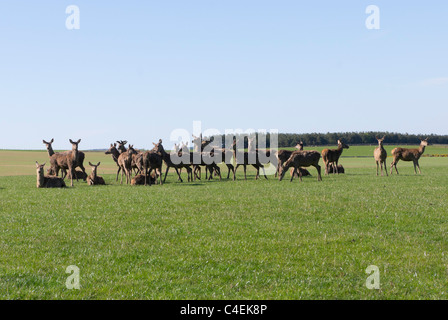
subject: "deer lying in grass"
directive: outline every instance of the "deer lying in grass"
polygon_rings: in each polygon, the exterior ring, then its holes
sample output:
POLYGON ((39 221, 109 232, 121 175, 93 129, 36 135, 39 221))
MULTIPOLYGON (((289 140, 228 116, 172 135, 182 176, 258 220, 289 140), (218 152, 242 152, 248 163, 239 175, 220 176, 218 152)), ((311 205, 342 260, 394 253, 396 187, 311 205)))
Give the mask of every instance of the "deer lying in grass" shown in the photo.
POLYGON ((105 183, 104 179, 100 176, 97 175, 97 171, 98 167, 100 164, 100 162, 97 162, 99 163, 95 165, 90 162, 89 161, 89 165, 92 167, 92 171, 91 173, 87 178, 87 184, 91 186, 92 185, 105 185, 105 183))
MULTIPOLYGON (((43 142, 46 146, 50 159, 50 168, 47 172, 52 175, 58 176, 61 169, 62 173, 62 177, 64 180, 67 174, 68 166, 67 159, 66 155, 73 151, 68 151, 60 153, 55 153, 52 147, 52 143, 54 142, 54 138, 49 142, 43 140, 43 142)), ((87 176, 83 163, 85 158, 85 154, 79 150, 77 153, 77 158, 75 164, 75 168, 78 167, 81 169, 85 176, 87 176)))
POLYGON ((303 168, 299 168, 300 174, 294 167, 290 169, 290 175, 295 177, 299 177, 299 175, 304 176, 311 176, 310 172, 307 169, 303 168))
POLYGON ((134 151, 133 145, 129 145, 129 149, 126 151, 120 154, 118 158, 118 163, 121 168, 121 179, 120 184, 124 183, 123 182, 123 172, 126 176, 126 184, 129 184, 131 180, 132 166, 132 155, 136 153, 135 149, 134 151))
POLYGON ((143 174, 139 174, 134 177, 131 181, 131 185, 145 185, 150 184, 148 185, 155 184, 156 178, 156 174, 154 170, 146 179, 146 183, 145 181, 145 177, 143 174))
MULTIPOLYGON (((281 181, 286 173, 290 167, 294 167, 299 173, 299 178, 301 182, 302 178, 301 171, 297 169, 301 167, 305 167, 314 166, 318 173, 318 181, 322 181, 321 174, 321 166, 319 165, 319 161, 321 156, 319 152, 315 151, 300 151, 294 151, 286 162, 285 161, 280 169, 279 176, 279 181, 281 181)), ((290 182, 295 177, 292 174, 290 182)))
POLYGON ((46 163, 45 163, 41 165, 36 161, 37 183, 37 188, 62 188, 66 187, 66 185, 63 179, 58 177, 52 176, 44 176, 44 167, 46 163))
POLYGON ((385 138, 385 136, 384 136, 380 140, 377 136, 376 138, 378 142, 378 146, 374 151, 374 158, 376 162, 377 170, 376 176, 377 175, 378 177, 379 173, 379 166, 381 166, 381 176, 383 176, 383 164, 384 166, 384 170, 386 173, 386 175, 388 175, 386 165, 387 153, 383 146, 383 142, 385 138))
POLYGON ((332 164, 334 168, 333 173, 337 173, 339 174, 338 168, 338 164, 339 158, 341 155, 343 151, 343 149, 349 149, 349 146, 344 143, 340 140, 338 140, 338 148, 336 149, 326 149, 322 150, 322 157, 325 167, 325 173, 327 176, 328 172, 328 166, 332 164))
MULTIPOLYGON (((277 164, 277 169, 275 175, 275 177, 277 177, 280 169, 284 162, 286 162, 290 157, 293 152, 294 151, 284 150, 279 150, 276 152, 277 164)), ((300 151, 303 150, 303 143, 301 140, 295 147, 296 149, 300 151)), ((298 173, 296 172, 294 173, 298 175, 298 173)))
POLYGON ((425 148, 428 144, 428 138, 425 139, 421 140, 420 147, 417 149, 400 148, 396 148, 392 150, 393 160, 391 165, 391 169, 390 173, 393 174, 393 167, 395 167, 396 172, 398 175, 398 171, 396 166, 399 160, 408 161, 413 161, 415 174, 417 174, 416 167, 421 175, 421 172, 418 161, 424 152, 425 148))
MULTIPOLYGON (((75 179, 83 179, 81 180, 86 181, 87 177, 87 174, 79 170, 75 170, 75 179)), ((71 174, 69 171, 67 174, 67 178, 70 179, 71 179, 71 174)), ((51 168, 50 168, 48 172, 53 172, 51 168)))
MULTIPOLYGON (((332 173, 336 173, 336 171, 333 165, 329 164, 327 168, 327 172, 330 174, 332 173)), ((337 164, 337 172, 340 174, 344 174, 345 172, 345 170, 343 166, 339 164, 338 166, 337 164)))

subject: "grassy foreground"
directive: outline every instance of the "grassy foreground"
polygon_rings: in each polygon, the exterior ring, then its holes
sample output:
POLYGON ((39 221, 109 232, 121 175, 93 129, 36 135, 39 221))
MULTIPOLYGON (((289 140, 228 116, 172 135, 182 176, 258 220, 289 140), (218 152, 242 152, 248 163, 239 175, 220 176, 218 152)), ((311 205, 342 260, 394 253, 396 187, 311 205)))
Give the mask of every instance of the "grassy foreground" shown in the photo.
POLYGON ((75 187, 61 190, 35 188, 35 176, 0 176, 0 298, 5 299, 446 299, 448 268, 448 198, 448 158, 421 158, 420 163, 423 175, 414 176, 412 164, 399 162, 400 175, 376 177, 373 158, 343 158, 347 174, 324 176, 322 182, 317 182, 315 168, 309 168, 313 177, 306 177, 303 182, 273 179, 255 181, 251 170, 248 181, 241 180, 240 169, 237 181, 202 181, 178 183, 171 172, 165 185, 146 187, 121 186, 116 183, 112 163, 103 176, 109 185, 101 187, 89 187, 83 182, 75 183, 75 187), (380 290, 369 290, 366 286, 366 267, 376 264, 380 271, 380 290), (64 272, 70 264, 80 268, 80 290, 68 290, 65 285, 68 275, 64 272))

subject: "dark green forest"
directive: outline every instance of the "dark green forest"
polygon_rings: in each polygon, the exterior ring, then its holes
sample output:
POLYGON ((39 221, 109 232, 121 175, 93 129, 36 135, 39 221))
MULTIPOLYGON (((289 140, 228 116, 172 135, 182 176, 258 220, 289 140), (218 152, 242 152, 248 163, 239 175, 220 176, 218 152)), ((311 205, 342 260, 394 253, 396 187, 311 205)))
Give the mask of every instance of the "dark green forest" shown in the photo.
MULTIPOLYGON (((419 145, 421 139, 429 138, 428 142, 431 144, 448 144, 448 135, 422 134, 418 135, 414 134, 386 132, 341 132, 337 133, 305 133, 301 134, 293 133, 278 133, 278 147, 294 147, 297 143, 301 141, 308 146, 318 146, 337 145, 337 140, 341 140, 345 143, 351 145, 376 145, 377 143, 376 137, 380 138, 385 137, 384 144, 403 145, 419 145)), ((259 145, 260 148, 270 147, 271 134, 267 133, 268 134, 255 133, 258 142, 262 135, 266 135, 266 146, 259 145)), ((229 138, 244 139, 244 145, 247 149, 247 137, 238 134, 236 135, 226 136, 229 138)), ((218 141, 221 140, 224 146, 224 135, 219 136, 215 136, 213 140, 218 141)))

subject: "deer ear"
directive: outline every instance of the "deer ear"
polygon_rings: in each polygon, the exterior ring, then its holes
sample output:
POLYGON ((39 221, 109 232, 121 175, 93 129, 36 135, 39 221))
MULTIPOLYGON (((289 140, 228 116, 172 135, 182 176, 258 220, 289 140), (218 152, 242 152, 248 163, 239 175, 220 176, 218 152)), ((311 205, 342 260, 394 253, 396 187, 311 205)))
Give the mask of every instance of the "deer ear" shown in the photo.
POLYGON ((39 165, 37 161, 36 162, 36 167, 39 168, 39 165))
POLYGON ((74 143, 70 138, 69 141, 71 144, 75 144, 74 143))
POLYGON ((159 143, 162 143, 162 139, 159 139, 159 143))
POLYGON ((94 166, 90 161, 89 160, 89 165, 92 166, 94 166))
POLYGON ((55 142, 54 141, 54 138, 52 138, 50 142, 51 143, 55 142))
POLYGON ((81 139, 79 139, 76 144, 79 144, 81 141, 81 139))
POLYGON ((100 164, 100 162, 97 163, 99 164, 95 165, 98 167, 100 164))

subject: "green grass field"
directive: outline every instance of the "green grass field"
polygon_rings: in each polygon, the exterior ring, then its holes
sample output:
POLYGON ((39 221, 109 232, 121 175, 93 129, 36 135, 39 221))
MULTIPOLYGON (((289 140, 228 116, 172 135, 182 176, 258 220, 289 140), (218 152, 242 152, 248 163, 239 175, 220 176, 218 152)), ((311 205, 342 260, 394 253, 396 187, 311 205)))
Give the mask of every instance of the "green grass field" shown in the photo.
MULTIPOLYGON (((164 186, 144 187, 121 185, 115 182, 116 166, 110 157, 100 153, 87 153, 85 165, 89 173, 88 162, 102 162, 99 172, 106 180, 107 186, 88 187, 85 182, 75 182, 75 187, 61 190, 36 188, 35 161, 44 162, 49 158, 45 152, 0 151, 0 298, 5 299, 446 299, 448 268, 448 158, 421 158, 422 175, 415 175, 412 163, 398 163, 399 175, 377 177, 373 158, 341 158, 347 174, 324 176, 322 182, 317 181, 315 168, 308 168, 313 176, 289 183, 289 174, 281 183, 272 176, 255 181, 255 172, 250 169, 247 181, 242 180, 242 167, 238 172, 238 180, 179 182, 171 171, 164 186), (376 264, 380 271, 380 290, 371 290, 366 287, 366 267, 376 264), (80 290, 66 289, 66 267, 76 265, 80 270, 80 290)), ((372 156, 373 147, 350 147, 342 156, 372 156)), ((425 153, 448 154, 446 147, 430 146, 425 153)))

